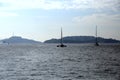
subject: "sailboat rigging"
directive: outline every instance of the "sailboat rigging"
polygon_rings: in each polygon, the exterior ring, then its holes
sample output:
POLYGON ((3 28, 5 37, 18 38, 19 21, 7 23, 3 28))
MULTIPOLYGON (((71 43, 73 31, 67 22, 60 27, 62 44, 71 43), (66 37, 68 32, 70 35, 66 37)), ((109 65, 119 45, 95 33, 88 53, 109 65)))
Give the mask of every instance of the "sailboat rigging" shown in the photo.
POLYGON ((63 36, 62 27, 61 29, 61 34, 60 45, 57 45, 57 47, 67 47, 67 46, 63 44, 63 36))
POLYGON ((97 31, 97 25, 96 27, 96 41, 95 39, 96 43, 95 41, 95 46, 99 46, 98 42, 97 31))

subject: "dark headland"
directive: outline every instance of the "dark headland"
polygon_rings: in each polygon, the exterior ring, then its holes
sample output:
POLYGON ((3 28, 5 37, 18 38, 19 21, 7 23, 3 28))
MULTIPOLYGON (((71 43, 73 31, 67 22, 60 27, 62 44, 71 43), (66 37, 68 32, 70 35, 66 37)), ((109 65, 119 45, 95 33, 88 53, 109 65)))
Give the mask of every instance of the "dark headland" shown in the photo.
MULTIPOLYGON (((92 36, 66 36, 68 37, 63 37, 63 43, 95 43, 96 37, 92 36)), ((120 40, 113 39, 111 38, 107 39, 107 38, 98 37, 98 43, 120 43, 120 40)), ((44 43, 60 43, 60 39, 52 39, 44 41, 44 43)))
POLYGON ((6 43, 41 43, 41 42, 29 39, 24 38, 17 36, 14 36, 10 37, 11 38, 1 40, 1 42, 6 43))

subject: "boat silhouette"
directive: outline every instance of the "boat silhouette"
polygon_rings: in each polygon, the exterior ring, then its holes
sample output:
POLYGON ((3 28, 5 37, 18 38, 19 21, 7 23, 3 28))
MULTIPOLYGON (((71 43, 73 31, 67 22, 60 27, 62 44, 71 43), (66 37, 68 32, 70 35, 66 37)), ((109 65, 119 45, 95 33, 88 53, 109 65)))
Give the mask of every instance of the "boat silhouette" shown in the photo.
POLYGON ((67 46, 63 44, 63 38, 62 27, 61 29, 61 34, 60 45, 57 45, 57 47, 67 47, 67 46))
POLYGON ((96 27, 96 35, 95 46, 99 46, 97 34, 97 25, 96 27))

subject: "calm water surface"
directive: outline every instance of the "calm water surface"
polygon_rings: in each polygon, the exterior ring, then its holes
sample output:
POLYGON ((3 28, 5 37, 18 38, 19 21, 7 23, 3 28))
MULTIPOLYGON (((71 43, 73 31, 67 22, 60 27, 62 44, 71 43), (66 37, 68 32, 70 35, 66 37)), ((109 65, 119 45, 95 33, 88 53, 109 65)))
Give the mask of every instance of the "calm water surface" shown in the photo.
POLYGON ((118 45, 102 45, 98 47, 96 47, 92 45, 71 44, 67 45, 69 46, 65 48, 60 48, 56 47, 56 44, 18 44, 2 45, 1 43, 0 48, 0 80, 120 80, 120 46, 118 45))

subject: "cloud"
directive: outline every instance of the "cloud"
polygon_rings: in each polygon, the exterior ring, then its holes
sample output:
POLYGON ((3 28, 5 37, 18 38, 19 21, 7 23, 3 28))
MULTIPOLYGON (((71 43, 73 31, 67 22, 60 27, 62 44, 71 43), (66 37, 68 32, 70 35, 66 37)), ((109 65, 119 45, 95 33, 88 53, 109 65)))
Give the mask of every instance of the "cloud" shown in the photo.
POLYGON ((100 9, 109 9, 113 11, 118 11, 120 9, 120 5, 118 4, 120 4, 120 0, 0 0, 0 4, 1 3, 4 5, 6 5, 6 8, 5 6, 0 8, 3 10, 10 9, 32 9, 36 8, 41 9, 88 9, 90 8, 98 10, 98 9, 102 10, 100 9))
POLYGON ((103 14, 92 14, 94 15, 82 16, 83 17, 79 16, 75 17, 74 16, 73 21, 80 25, 90 26, 94 25, 107 26, 107 27, 110 26, 114 27, 115 26, 120 26, 120 22, 119 24, 120 20, 120 15, 118 14, 113 15, 103 14))
POLYGON ((80 32, 84 31, 84 32, 88 34, 86 35, 91 35, 89 34, 94 35, 95 33, 95 26, 97 25, 99 30, 98 31, 98 36, 102 37, 111 38, 111 37, 115 39, 120 39, 119 35, 118 31, 119 33, 120 27, 120 15, 118 14, 113 15, 103 14, 91 14, 93 15, 83 16, 78 16, 73 18, 74 25, 75 23, 77 27, 78 26, 77 28, 80 30, 82 31, 80 32))
POLYGON ((14 16, 18 16, 18 14, 10 12, 0 12, 0 17, 5 17, 14 16))
POLYGON ((43 9, 61 9, 62 7, 62 3, 59 1, 54 1, 40 0, 0 0, 0 3, 4 4, 2 5, 7 5, 3 7, 1 7, 1 10, 9 10, 7 9, 12 10, 25 9, 34 9, 38 8, 43 9))

